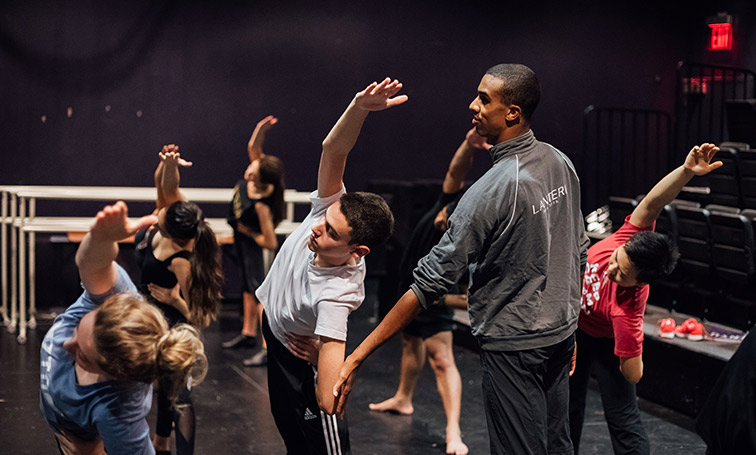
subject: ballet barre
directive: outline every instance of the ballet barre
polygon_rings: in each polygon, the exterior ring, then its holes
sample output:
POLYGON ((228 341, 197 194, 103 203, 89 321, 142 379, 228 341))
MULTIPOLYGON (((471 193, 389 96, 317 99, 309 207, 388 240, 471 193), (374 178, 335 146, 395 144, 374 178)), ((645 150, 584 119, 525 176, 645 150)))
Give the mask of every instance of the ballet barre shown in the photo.
MULTIPOLYGON (((128 202, 155 202, 156 190, 152 187, 38 186, 0 186, 2 194, 2 205, 0 242, 2 247, 2 286, 3 290, 1 311, 4 324, 12 334, 18 329, 18 343, 25 343, 27 328, 36 328, 36 252, 35 233, 67 233, 71 241, 77 241, 88 231, 93 221, 93 217, 36 217, 36 199, 87 201, 106 201, 110 203, 120 200, 128 202), (7 227, 11 227, 10 250, 10 316, 8 312, 8 246, 7 227), (27 280, 28 284, 28 321, 27 316, 27 280)), ((288 236, 300 223, 294 221, 294 208, 296 204, 310 204, 309 193, 286 189, 284 195, 287 216, 276 228, 276 234, 288 236)), ((181 192, 188 200, 199 203, 230 203, 233 193, 231 188, 182 188, 181 192)), ((224 218, 207 218, 219 241, 226 244, 232 241, 233 231, 224 218)))

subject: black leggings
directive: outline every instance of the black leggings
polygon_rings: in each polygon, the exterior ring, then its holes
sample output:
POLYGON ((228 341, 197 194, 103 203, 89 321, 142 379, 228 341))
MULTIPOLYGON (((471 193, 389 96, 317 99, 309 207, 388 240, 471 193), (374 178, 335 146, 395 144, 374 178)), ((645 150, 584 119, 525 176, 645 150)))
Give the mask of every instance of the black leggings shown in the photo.
POLYGON ((636 396, 636 386, 626 380, 619 369, 619 359, 614 353, 614 338, 595 338, 578 329, 576 333, 578 350, 576 370, 570 380, 570 426, 571 438, 577 455, 579 446, 585 414, 585 410, 589 379, 592 373, 596 376, 599 385, 602 404, 610 435, 612 446, 615 454, 650 454, 649 440, 642 422, 636 396))
POLYGON ((158 381, 159 387, 157 395, 157 412, 156 435, 163 437, 170 437, 172 429, 175 428, 176 432, 176 451, 177 455, 193 455, 195 442, 195 414, 190 390, 186 388, 182 391, 177 400, 177 405, 178 409, 172 409, 170 400, 168 397, 168 392, 171 388, 170 380, 162 378, 158 381))

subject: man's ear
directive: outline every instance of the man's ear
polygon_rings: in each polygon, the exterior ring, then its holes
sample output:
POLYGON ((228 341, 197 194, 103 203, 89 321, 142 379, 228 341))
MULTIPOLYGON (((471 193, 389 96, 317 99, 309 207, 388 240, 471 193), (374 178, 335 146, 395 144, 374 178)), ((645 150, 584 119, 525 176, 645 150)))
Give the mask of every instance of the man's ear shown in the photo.
POLYGON ((510 105, 509 107, 509 111, 506 115, 506 120, 509 122, 514 122, 518 120, 521 116, 522 112, 521 108, 517 105, 510 105))
POLYGON ((357 259, 358 259, 367 255, 370 251, 369 247, 368 247, 364 245, 356 245, 351 252, 352 255, 357 259))

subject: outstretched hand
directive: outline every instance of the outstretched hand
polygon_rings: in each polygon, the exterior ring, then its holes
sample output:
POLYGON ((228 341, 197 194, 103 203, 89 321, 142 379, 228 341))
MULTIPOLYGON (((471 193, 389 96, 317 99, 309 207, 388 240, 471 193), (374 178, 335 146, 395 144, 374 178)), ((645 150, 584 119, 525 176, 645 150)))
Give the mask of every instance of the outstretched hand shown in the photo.
POLYGON ((92 238, 99 241, 112 241, 116 242, 126 238, 134 234, 140 229, 154 224, 158 221, 157 217, 153 215, 145 216, 134 222, 129 222, 128 218, 128 209, 124 201, 118 201, 115 205, 104 207, 96 216, 95 221, 90 231, 92 238))
POLYGON ((713 144, 709 143, 704 143, 699 146, 694 146, 686 157, 683 167, 687 170, 698 176, 704 175, 724 165, 722 161, 710 162, 714 156, 720 149, 713 144))
POLYGON ((477 131, 475 128, 471 128, 466 134, 465 140, 470 147, 477 149, 483 150, 487 150, 491 148, 491 144, 487 143, 486 138, 477 133, 477 131))
POLYGON ((163 146, 161 152, 159 152, 159 156, 164 165, 175 165, 183 167, 189 167, 193 165, 193 163, 182 158, 181 157, 179 151, 178 153, 179 147, 174 144, 168 144, 163 146))
POLYGON ((255 129, 260 132, 266 132, 273 126, 278 122, 278 119, 272 115, 269 115, 264 118, 258 122, 255 129))
POLYGON ((379 83, 374 82, 369 85, 362 91, 357 93, 354 100, 356 106, 367 111, 378 111, 387 109, 401 104, 408 100, 408 95, 403 95, 392 97, 404 86, 397 80, 392 80, 388 77, 379 83))
POLYGON ((346 403, 355 381, 359 365, 354 365, 350 362, 348 357, 342 366, 339 372, 338 378, 333 388, 333 393, 336 398, 336 404, 335 413, 343 417, 346 407, 346 403))

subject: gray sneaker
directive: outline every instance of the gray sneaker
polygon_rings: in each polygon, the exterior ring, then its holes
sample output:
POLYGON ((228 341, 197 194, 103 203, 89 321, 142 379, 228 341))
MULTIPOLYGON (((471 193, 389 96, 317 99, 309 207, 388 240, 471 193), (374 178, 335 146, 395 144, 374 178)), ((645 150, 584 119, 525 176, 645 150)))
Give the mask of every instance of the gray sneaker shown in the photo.
POLYGON ((222 342, 221 347, 224 349, 252 348, 257 347, 257 337, 241 334, 228 341, 222 342))
POLYGON ((243 361, 244 366, 252 367, 267 366, 267 349, 262 349, 251 357, 243 361))

